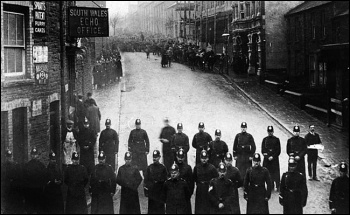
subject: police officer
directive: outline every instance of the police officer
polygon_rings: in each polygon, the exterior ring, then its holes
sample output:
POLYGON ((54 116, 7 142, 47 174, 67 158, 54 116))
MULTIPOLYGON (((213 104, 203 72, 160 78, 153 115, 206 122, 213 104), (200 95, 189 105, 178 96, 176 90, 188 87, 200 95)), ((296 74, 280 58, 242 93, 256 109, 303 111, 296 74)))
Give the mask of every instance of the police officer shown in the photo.
POLYGON ((63 179, 61 171, 58 164, 57 163, 57 157, 55 153, 51 151, 49 154, 49 163, 47 167, 48 181, 45 187, 45 201, 46 211, 44 212, 51 214, 63 214, 64 212, 64 206, 63 199, 62 190, 63 179))
POLYGON ((314 126, 313 124, 309 126, 309 133, 305 135, 305 141, 307 145, 308 149, 307 150, 308 164, 308 168, 309 180, 311 180, 320 181, 318 180, 316 172, 317 168, 318 150, 316 149, 309 148, 309 147, 317 144, 321 144, 321 142, 319 134, 315 132, 315 124, 314 126))
POLYGON ((160 158, 161 158, 160 151, 156 150, 154 150, 153 155, 153 164, 149 165, 145 174, 144 185, 144 189, 146 197, 148 197, 148 213, 151 214, 164 214, 165 212, 165 206, 163 201, 160 195, 159 194, 161 193, 164 183, 167 179, 168 172, 165 166, 159 162, 160 158))
POLYGON ((216 169, 212 164, 208 163, 209 159, 208 151, 202 150, 201 155, 201 164, 199 164, 194 167, 193 174, 193 179, 196 184, 197 188, 196 187, 195 209, 195 214, 209 214, 210 212, 210 203, 208 194, 209 184, 211 179, 218 177, 218 173, 216 169))
POLYGON ((269 214, 268 201, 271 196, 272 185, 270 175, 268 170, 260 165, 261 161, 260 154, 255 153, 253 159, 253 166, 248 169, 244 178, 244 197, 247 201, 247 214, 259 213, 260 214, 269 214))
POLYGON ((233 189, 234 184, 233 183, 229 178, 225 177, 227 172, 227 169, 225 164, 221 162, 220 162, 218 166, 218 177, 211 180, 208 192, 209 192, 209 196, 211 204, 211 207, 210 214, 232 214, 234 213, 234 209, 233 200, 234 200, 233 189))
POLYGON ((171 149, 171 143, 172 137, 176 132, 174 128, 175 127, 170 126, 169 123, 169 119, 167 118, 164 119, 164 125, 166 125, 162 128, 161 133, 159 138, 161 143, 163 144, 162 147, 164 164, 169 172, 174 160, 174 155, 171 149))
POLYGON ((242 121, 241 126, 241 133, 238 133, 235 138, 233 148, 233 154, 234 158, 236 161, 236 167, 239 169, 242 176, 245 176, 246 172, 247 169, 252 166, 252 161, 253 155, 256 151, 256 147, 253 136, 250 134, 246 132, 247 128, 247 123, 242 121))
POLYGON ((78 141, 80 148, 80 164, 84 166, 87 170, 88 175, 90 175, 92 170, 93 169, 95 164, 94 155, 94 146, 96 142, 96 137, 95 133, 90 127, 88 119, 85 116, 83 128, 79 130, 78 137, 78 141))
POLYGON ((131 165, 132 160, 132 156, 130 152, 126 152, 124 158, 125 164, 120 167, 118 171, 117 178, 117 184, 121 186, 120 209, 119 214, 140 214, 140 205, 138 192, 138 188, 142 180, 140 173, 137 168, 131 165))
POLYGON ((273 126, 268 126, 267 128, 268 136, 263 139, 261 147, 261 151, 264 157, 263 164, 263 166, 267 168, 268 169, 271 176, 272 184, 273 188, 275 182, 277 192, 280 186, 280 173, 279 156, 281 151, 280 142, 279 138, 276 137, 272 134, 274 134, 274 130, 273 126))
POLYGON ((86 168, 82 165, 79 164, 79 155, 77 152, 73 152, 72 156, 72 160, 73 164, 68 166, 69 167, 65 170, 64 177, 64 182, 68 187, 67 195, 66 200, 66 208, 65 213, 70 214, 87 214, 87 204, 85 192, 85 187, 88 182, 88 176, 86 168))
POLYGON ((303 209, 306 205, 308 193, 305 175, 297 171, 296 172, 297 163, 294 157, 290 157, 288 161, 288 172, 282 174, 279 198, 280 203, 283 207, 283 214, 303 214, 303 209))
POLYGON ((232 186, 233 194, 233 200, 232 204, 233 210, 233 214, 240 214, 240 208, 239 199, 238 188, 241 187, 242 187, 243 183, 242 176, 241 178, 240 172, 236 166, 235 168, 232 164, 233 159, 231 154, 228 152, 227 151, 225 158, 224 157, 226 168, 227 168, 226 175, 225 177, 229 179, 233 182, 233 188, 232 186))
POLYGON ((339 166, 340 176, 335 179, 332 183, 330 191, 329 202, 329 206, 331 210, 332 214, 349 214, 349 178, 347 175, 348 167, 346 163, 345 162, 341 162, 339 166))
POLYGON ((2 164, 1 169, 1 203, 2 213, 7 214, 12 214, 24 213, 24 204, 23 206, 24 199, 23 194, 21 191, 22 175, 21 166, 17 162, 13 161, 13 155, 11 150, 7 149, 5 153, 6 161, 2 164))
POLYGON ((91 200, 91 214, 114 214, 113 197, 116 191, 116 176, 113 169, 111 165, 106 163, 106 155, 102 150, 98 156, 98 164, 94 168, 91 175, 90 184, 90 191, 92 199, 91 200))
POLYGON ((196 165, 199 164, 200 164, 200 154, 202 150, 204 150, 208 151, 209 149, 209 144, 212 140, 212 137, 208 133, 204 131, 205 129, 204 123, 202 122, 200 122, 198 126, 198 128, 199 132, 193 136, 192 147, 196 149, 196 165))
POLYGON ((289 156, 293 156, 297 162, 297 166, 296 170, 304 175, 305 175, 305 161, 304 157, 307 152, 307 146, 304 138, 300 137, 300 127, 298 126, 294 126, 293 130, 293 134, 294 136, 287 140, 287 153, 289 156))
POLYGON ((31 158, 32 158, 29 162, 25 164, 23 169, 23 173, 25 192, 25 202, 26 200, 27 213, 42 213, 44 208, 43 207, 43 189, 46 183, 47 176, 46 167, 39 159, 38 151, 34 146, 31 151, 31 158))
POLYGON ((215 132, 215 140, 210 142, 209 146, 210 150, 209 152, 210 156, 209 162, 217 168, 220 162, 223 162, 225 156, 228 151, 228 147, 226 143, 224 141, 220 140, 221 138, 221 131, 220 129, 216 129, 215 132))
POLYGON ((99 142, 99 151, 104 151, 104 152, 106 156, 106 163, 112 166, 113 171, 116 171, 115 166, 116 156, 119 150, 119 140, 117 132, 113 129, 111 127, 111 121, 110 119, 106 119, 105 123, 106 129, 103 130, 100 135, 99 142))
POLYGON ((178 123, 177 125, 177 129, 178 133, 175 134, 172 139, 171 144, 171 148, 174 154, 174 157, 176 157, 176 153, 180 148, 184 149, 185 153, 185 163, 187 163, 187 154, 189 150, 189 140, 188 136, 184 133, 182 132, 183 130, 183 125, 182 123, 178 123))
POLYGON ((183 149, 179 149, 176 154, 177 161, 176 164, 178 165, 179 169, 179 174, 180 172, 179 178, 180 178, 184 179, 187 183, 190 191, 190 196, 188 200, 187 201, 187 207, 188 211, 187 214, 192 214, 191 203, 190 199, 192 195, 194 190, 194 186, 193 175, 191 166, 185 163, 184 161, 185 157, 185 153, 183 149))
POLYGON ((147 133, 145 130, 141 129, 141 120, 137 118, 135 122, 136 128, 137 129, 133 129, 130 133, 128 141, 128 148, 131 153, 132 153, 133 159, 133 163, 138 166, 137 167, 140 171, 142 170, 144 175, 145 173, 148 165, 147 164, 147 156, 149 152, 150 143, 149 140, 147 133))
POLYGON ((187 200, 191 197, 190 192, 188 185, 184 179, 180 178, 179 177, 180 173, 179 172, 179 168, 175 163, 171 168, 170 173, 171 177, 164 183, 163 196, 166 206, 166 214, 187 214, 188 212, 187 206, 188 206, 187 200))

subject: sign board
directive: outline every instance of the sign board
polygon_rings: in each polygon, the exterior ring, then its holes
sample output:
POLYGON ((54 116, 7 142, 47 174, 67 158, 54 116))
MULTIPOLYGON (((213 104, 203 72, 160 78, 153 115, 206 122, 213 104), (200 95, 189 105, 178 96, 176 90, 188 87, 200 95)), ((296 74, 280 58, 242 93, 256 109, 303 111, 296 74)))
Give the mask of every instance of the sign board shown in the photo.
POLYGON ((46 64, 35 64, 35 71, 36 83, 41 84, 47 84, 48 80, 48 65, 46 64))
POLYGON ((36 63, 47 63, 48 61, 48 47, 46 46, 33 46, 33 62, 36 63))
POLYGON ((34 26, 33 24, 34 29, 34 33, 38 35, 45 35, 46 33, 46 5, 45 1, 33 1, 34 7, 33 6, 34 20, 34 26))
POLYGON ((109 37, 109 23, 108 8, 100 8, 78 7, 68 7, 68 16, 69 36, 74 37, 80 38, 85 37, 109 37))
POLYGON ((37 116, 42 114, 42 100, 36 100, 32 101, 32 117, 37 116))

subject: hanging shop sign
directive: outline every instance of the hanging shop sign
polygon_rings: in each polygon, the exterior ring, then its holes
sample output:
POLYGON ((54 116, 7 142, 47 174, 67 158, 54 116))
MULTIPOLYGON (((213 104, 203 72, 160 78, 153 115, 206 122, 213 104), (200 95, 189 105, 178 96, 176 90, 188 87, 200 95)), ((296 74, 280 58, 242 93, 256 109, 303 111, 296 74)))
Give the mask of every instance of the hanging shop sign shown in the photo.
POLYGON ((69 36, 74 37, 82 38, 83 37, 109 37, 109 27, 108 8, 100 8, 78 7, 68 7, 68 18, 69 32, 69 36))
POLYGON ((48 80, 48 64, 46 63, 44 64, 35 64, 35 71, 36 83, 41 85, 46 84, 47 84, 48 80))
POLYGON ((34 22, 34 33, 37 35, 45 35, 46 33, 46 3, 43 1, 34 1, 33 4, 34 22))

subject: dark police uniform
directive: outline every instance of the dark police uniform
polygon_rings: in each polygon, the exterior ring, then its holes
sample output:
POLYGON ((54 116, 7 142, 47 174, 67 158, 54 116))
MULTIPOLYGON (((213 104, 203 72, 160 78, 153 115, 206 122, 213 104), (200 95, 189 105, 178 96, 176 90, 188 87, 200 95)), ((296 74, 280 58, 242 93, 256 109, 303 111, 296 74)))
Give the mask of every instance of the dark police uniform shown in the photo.
MULTIPOLYGON (((192 147, 196 149, 196 165, 201 163, 200 158, 200 154, 202 150, 204 150, 208 151, 209 149, 209 144, 212 140, 212 138, 209 133, 202 131, 204 132, 199 132, 193 136, 192 147)), ((204 123, 199 123, 199 128, 204 128, 204 123)))
POLYGON ((174 161, 174 154, 172 150, 171 149, 171 141, 173 136, 176 132, 173 126, 167 126, 162 129, 159 139, 166 139, 170 142, 166 143, 161 140, 161 141, 163 145, 163 154, 164 164, 168 171, 168 173, 174 161))
MULTIPOLYGON (((82 165, 79 164, 75 165, 73 164, 68 166, 65 172, 64 177, 64 182, 68 187, 66 202, 66 208, 65 212, 68 214, 87 214, 87 204, 85 192, 85 186, 87 185, 88 181, 88 176, 86 168, 82 165)), ((72 159, 79 159, 79 156, 75 151, 72 156, 72 159)))
MULTIPOLYGON (((220 140, 213 140, 215 141, 211 141, 209 145, 210 151, 209 150, 210 157, 209 162, 217 168, 220 162, 223 162, 225 156, 228 151, 228 147, 226 143, 224 141, 220 140)), ((221 136, 221 131, 217 129, 215 132, 215 135, 221 136)))
MULTIPOLYGON (((164 183, 167 179, 167 177, 168 173, 166 168, 163 164, 159 163, 153 163, 147 167, 147 170, 145 175, 144 184, 145 193, 148 198, 148 214, 164 214, 165 212, 165 206, 163 200, 159 194, 162 193, 162 190, 164 183)), ((156 149, 153 154, 153 157, 159 157, 161 153, 157 150, 156 149)))
MULTIPOLYGON (((218 173, 216 169, 213 165, 209 163, 203 164, 202 163, 195 166, 193 172, 193 179, 197 186, 196 190, 195 207, 195 214, 206 214, 210 213, 210 203, 208 193, 209 184, 211 179, 218 177, 218 173)), ((207 152, 205 152, 205 156, 203 154, 203 150, 201 153, 201 157, 206 157, 208 156, 207 152)))
POLYGON ((149 148, 150 144, 148 136, 146 131, 142 129, 133 129, 130 133, 128 141, 128 146, 129 150, 132 154, 133 160, 132 158, 132 162, 136 165, 138 169, 144 171, 142 172, 146 172, 147 166, 147 157, 146 152, 149 152, 149 148))
MULTIPOLYGON (((78 138, 78 143, 80 147, 80 164, 84 166, 87 170, 88 175, 90 175, 92 170, 93 169, 95 164, 94 155, 94 146, 96 142, 96 136, 94 131, 89 127, 87 128, 83 127, 80 131, 79 129, 78 138)), ((83 124, 87 124, 89 123, 86 118, 83 124)))
MULTIPOLYGON (((101 164, 97 164, 94 168, 91 175, 90 186, 90 192, 92 193, 91 206, 91 214, 114 214, 113 198, 112 193, 114 195, 116 191, 116 176, 112 167, 112 166, 106 163, 101 164)), ((105 154, 101 152, 98 158, 101 159, 106 159, 105 154)))
MULTIPOLYGON (((287 140, 287 154, 290 156, 298 156, 301 158, 300 159, 297 163, 297 167, 296 171, 297 171, 305 175, 305 161, 304 157, 307 152, 307 146, 304 138, 303 138, 299 136, 294 136, 287 140)), ((297 126, 295 126, 293 130, 295 132, 300 132, 300 128, 297 126)))
MULTIPOLYGON (((119 149, 119 140, 117 132, 113 129, 111 128, 107 129, 107 128, 101 132, 99 140, 99 151, 104 151, 104 152, 106 156, 106 163, 111 165, 113 170, 114 172, 115 170, 115 154, 118 153, 119 149)), ((111 124, 111 120, 109 119, 107 119, 105 124, 111 124)))
MULTIPOLYGON (((190 190, 187 183, 184 179, 178 177, 173 179, 169 178, 164 184, 163 195, 164 201, 166 204, 166 214, 187 214, 188 212, 187 205, 188 207, 187 201, 191 196, 190 194, 190 190)), ((174 169, 175 171, 179 171, 179 170, 176 164, 174 164, 174 169)), ((171 172, 173 170, 173 166, 172 168, 171 172)))
MULTIPOLYGON (((279 189, 280 185, 280 172, 279 157, 281 150, 280 142, 279 138, 276 137, 272 135, 273 136, 268 136, 263 139, 261 147, 261 151, 264 157, 263 163, 263 167, 266 167, 269 171, 273 185, 273 187, 275 182, 276 184, 276 188, 279 189), (273 158, 270 162, 269 158, 271 155, 273 158)), ((268 132, 273 132, 273 128, 272 126, 268 126, 268 132)))
MULTIPOLYGON (((250 167, 247 171, 244 180, 244 197, 247 201, 247 214, 268 214, 269 212, 268 201, 264 200, 266 198, 270 199, 271 195, 272 186, 271 184, 271 180, 269 172, 266 168, 259 165, 258 167, 250 167)), ((256 153, 253 159, 255 161, 260 161, 260 155, 256 153)))
MULTIPOLYGON (((228 165, 226 166, 227 170, 226 175, 225 177, 229 179, 233 182, 233 188, 232 186, 233 192, 233 204, 232 202, 233 210, 233 214, 238 214, 242 213, 240 211, 239 197, 238 188, 243 186, 243 181, 239 171, 238 168, 235 167, 230 165, 229 167, 228 165)), ((230 153, 226 153, 225 160, 231 160, 232 162, 232 156, 230 153)))
MULTIPOLYGON (((248 159, 250 158, 248 157, 252 157, 256 150, 256 146, 252 135, 246 132, 242 132, 237 134, 234 141, 233 150, 233 156, 236 157, 237 155, 236 166, 239 169, 242 176, 245 176, 246 172, 247 169, 252 166, 252 161, 248 159)), ((242 123, 241 127, 247 125, 243 123, 242 123)))
MULTIPOLYGON (((183 133, 175 133, 173 137, 171 143, 171 148, 174 154, 174 158, 176 156, 176 152, 181 148, 185 151, 185 163, 187 163, 187 154, 189 150, 189 139, 187 135, 183 133)), ((177 127, 178 129, 182 129, 183 127, 181 123, 179 123, 177 127)), ((173 160, 176 161, 176 160, 177 159, 173 160)))
POLYGON ((297 171, 293 172, 289 171, 285 173, 283 173, 281 180, 279 200, 280 203, 283 207, 283 213, 286 214, 301 214, 303 213, 303 209, 306 205, 308 193, 305 175, 297 171))
POLYGON ((340 165, 340 171, 346 173, 342 176, 338 177, 332 182, 329 199, 329 205, 330 209, 334 209, 335 210, 331 212, 334 214, 349 214, 349 177, 346 175, 347 171, 347 164, 343 161, 340 165))
MULTIPOLYGON (((140 205, 139 201, 138 188, 142 180, 140 173, 137 168, 132 165, 127 165, 125 164, 119 168, 117 176, 117 183, 121 186, 120 209, 119 213, 122 214, 140 214, 140 205)), ((131 159, 131 153, 126 151, 125 156, 125 160, 127 160, 131 159)))

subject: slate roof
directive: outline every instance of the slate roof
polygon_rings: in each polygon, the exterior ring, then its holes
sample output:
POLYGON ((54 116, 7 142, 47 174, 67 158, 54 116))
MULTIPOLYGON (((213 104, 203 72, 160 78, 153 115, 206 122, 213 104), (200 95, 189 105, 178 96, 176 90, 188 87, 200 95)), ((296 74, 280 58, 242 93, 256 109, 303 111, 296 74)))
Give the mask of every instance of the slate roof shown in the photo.
POLYGON ((289 11, 286 15, 286 16, 301 12, 306 10, 320 6, 326 4, 333 2, 331 1, 305 1, 305 2, 297 6, 289 11))

